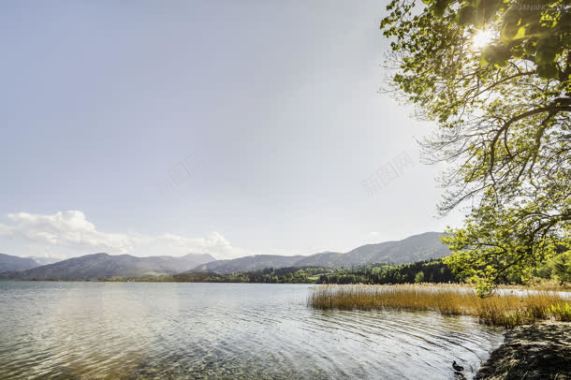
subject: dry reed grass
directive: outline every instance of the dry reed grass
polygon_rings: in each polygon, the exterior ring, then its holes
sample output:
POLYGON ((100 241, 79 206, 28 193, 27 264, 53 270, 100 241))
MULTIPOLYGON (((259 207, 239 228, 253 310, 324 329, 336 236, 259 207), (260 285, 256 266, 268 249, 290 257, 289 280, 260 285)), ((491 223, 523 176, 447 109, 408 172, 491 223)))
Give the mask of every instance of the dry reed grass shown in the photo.
POLYGON ((310 306, 320 309, 392 309, 414 311, 436 311, 446 315, 466 315, 478 317, 481 323, 510 327, 518 325, 531 323, 538 320, 552 319, 566 321, 571 321, 571 303, 554 292, 517 293, 497 294, 483 298, 479 297, 472 289, 455 286, 395 285, 388 286, 372 285, 324 285, 314 288, 308 300, 310 306))

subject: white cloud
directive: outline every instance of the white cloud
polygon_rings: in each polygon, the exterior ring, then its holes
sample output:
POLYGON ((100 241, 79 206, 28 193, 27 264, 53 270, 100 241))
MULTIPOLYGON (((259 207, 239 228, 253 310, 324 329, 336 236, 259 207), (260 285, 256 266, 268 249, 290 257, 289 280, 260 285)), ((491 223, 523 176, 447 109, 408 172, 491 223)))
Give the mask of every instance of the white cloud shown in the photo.
POLYGON ((88 220, 82 211, 70 210, 51 214, 34 214, 22 212, 7 215, 5 223, 0 223, 0 241, 9 245, 13 249, 22 250, 14 253, 21 255, 50 256, 68 257, 97 252, 107 252, 113 254, 127 253, 139 256, 160 255, 167 255, 178 256, 190 253, 209 253, 218 258, 232 258, 246 255, 250 253, 242 249, 234 247, 219 233, 213 232, 204 237, 188 237, 171 234, 153 235, 146 235, 134 233, 112 233, 99 231, 93 223, 88 220))

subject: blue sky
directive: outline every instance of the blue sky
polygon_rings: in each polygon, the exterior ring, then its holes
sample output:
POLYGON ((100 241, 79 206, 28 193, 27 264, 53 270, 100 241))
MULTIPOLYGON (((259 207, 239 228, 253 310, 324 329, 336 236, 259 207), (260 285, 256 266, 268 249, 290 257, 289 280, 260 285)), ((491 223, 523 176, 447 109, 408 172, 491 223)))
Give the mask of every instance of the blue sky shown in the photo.
POLYGON ((0 252, 25 255, 66 257, 101 251, 139 255, 172 254, 206 251, 221 259, 254 253, 307 254, 326 250, 345 251, 365 243, 396 239, 458 223, 459 214, 437 219, 435 206, 441 193, 435 181, 439 168, 419 164, 416 139, 433 131, 434 125, 413 119, 413 110, 378 92, 387 81, 382 59, 388 46, 377 27, 384 12, 384 1, 209 1, 7 1, 0 4, 0 44, 3 58, 0 62, 0 252))

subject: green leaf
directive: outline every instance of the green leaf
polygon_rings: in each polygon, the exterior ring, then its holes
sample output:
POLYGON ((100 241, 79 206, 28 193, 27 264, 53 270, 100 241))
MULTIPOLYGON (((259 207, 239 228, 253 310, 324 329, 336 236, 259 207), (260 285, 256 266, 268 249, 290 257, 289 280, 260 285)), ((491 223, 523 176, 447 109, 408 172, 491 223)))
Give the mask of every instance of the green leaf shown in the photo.
POLYGON ((526 29, 524 26, 522 26, 518 28, 517 32, 513 37, 514 41, 515 40, 521 39, 525 37, 526 29))

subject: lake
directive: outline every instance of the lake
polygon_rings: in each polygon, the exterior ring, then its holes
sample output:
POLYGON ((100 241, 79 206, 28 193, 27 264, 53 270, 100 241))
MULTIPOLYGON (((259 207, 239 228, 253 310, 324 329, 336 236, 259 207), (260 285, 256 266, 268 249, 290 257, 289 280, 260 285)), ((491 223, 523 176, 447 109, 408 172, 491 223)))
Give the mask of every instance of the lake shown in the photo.
POLYGON ((454 359, 466 368, 465 376, 471 378, 479 366, 502 341, 502 330, 478 324, 476 320, 466 317, 446 317, 430 312, 415 313, 380 311, 323 311, 307 307, 307 297, 313 285, 249 284, 36 282, 7 282, 0 282, 0 379, 38 378, 79 379, 133 379, 137 378, 174 379, 455 379, 451 364, 454 359))

